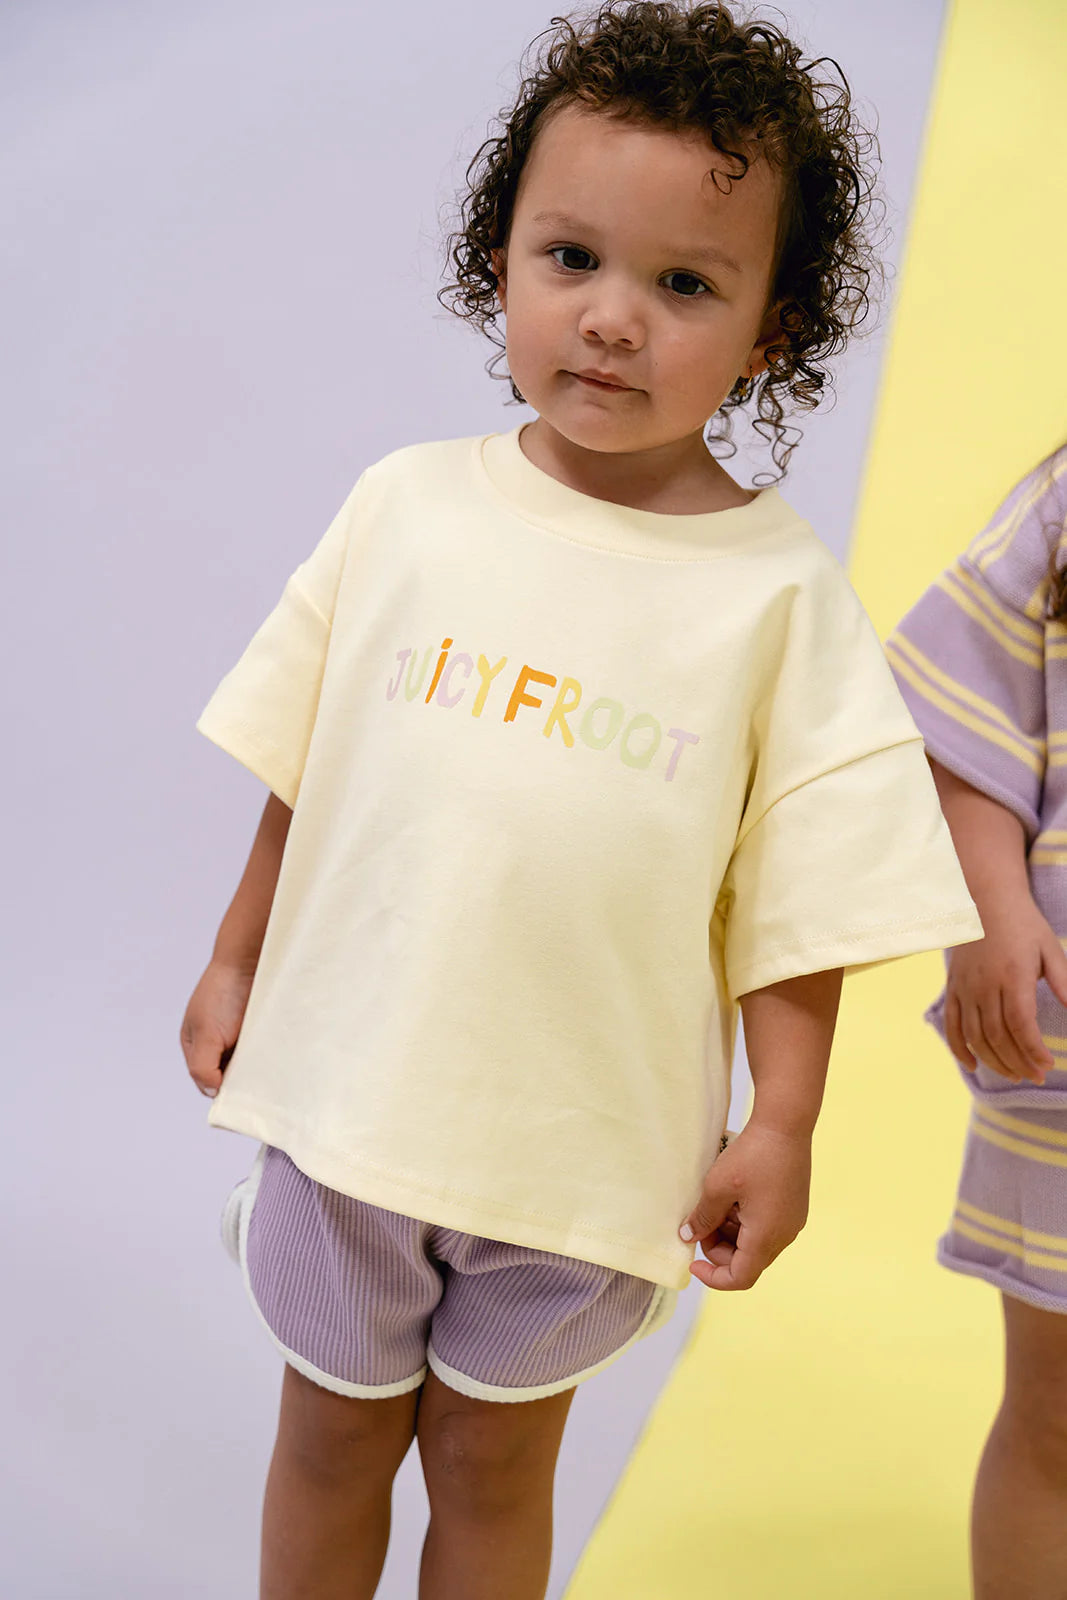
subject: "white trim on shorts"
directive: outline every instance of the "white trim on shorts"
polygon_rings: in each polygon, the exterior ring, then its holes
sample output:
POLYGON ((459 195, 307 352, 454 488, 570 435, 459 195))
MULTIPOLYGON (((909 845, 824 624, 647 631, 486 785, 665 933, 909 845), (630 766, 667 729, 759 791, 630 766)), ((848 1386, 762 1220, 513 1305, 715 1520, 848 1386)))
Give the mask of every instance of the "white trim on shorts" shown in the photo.
POLYGON ((247 1237, 250 1219, 265 1160, 267 1145, 261 1145, 247 1178, 237 1185, 225 1204, 221 1222, 224 1246, 239 1264, 245 1289, 260 1323, 284 1360, 303 1376, 325 1389, 352 1398, 387 1399, 420 1387, 431 1369, 441 1382, 469 1398, 506 1403, 534 1401, 564 1392, 606 1369, 639 1340, 666 1322, 672 1314, 680 1291, 658 1284, 639 1328, 609 1356, 574 1375, 543 1385, 531 1387, 503 1387, 486 1384, 462 1373, 444 1363, 430 1345, 427 1354, 428 1364, 411 1376, 389 1384, 374 1386, 355 1383, 326 1373, 283 1344, 270 1327, 253 1293, 247 1259, 247 1237), (231 1236, 236 1208, 236 1240, 231 1236))
MULTIPOLYGON (((302 1375, 323 1388, 350 1398, 383 1399, 401 1395, 419 1387, 424 1382, 428 1369, 425 1365, 410 1377, 380 1386, 361 1385, 326 1373, 286 1346, 276 1335, 265 1318, 252 1289, 247 1259, 247 1237, 250 1219, 263 1168, 267 1146, 261 1145, 249 1174, 237 1188, 239 1208, 237 1234, 237 1253, 244 1285, 257 1317, 275 1347, 287 1363, 302 1375)), ((223 1214, 223 1228, 232 1212, 232 1195, 223 1214)), ((231 1240, 224 1234, 224 1242, 233 1254, 231 1240)))
POLYGON ((489 1385, 465 1375, 443 1362, 430 1344, 427 1353, 429 1366, 436 1376, 449 1387, 470 1398, 505 1403, 534 1401, 558 1394, 576 1386, 607 1368, 641 1338, 665 1321, 673 1311, 679 1291, 657 1285, 647 1312, 637 1330, 617 1349, 599 1362, 569 1377, 535 1387, 505 1387, 489 1385))

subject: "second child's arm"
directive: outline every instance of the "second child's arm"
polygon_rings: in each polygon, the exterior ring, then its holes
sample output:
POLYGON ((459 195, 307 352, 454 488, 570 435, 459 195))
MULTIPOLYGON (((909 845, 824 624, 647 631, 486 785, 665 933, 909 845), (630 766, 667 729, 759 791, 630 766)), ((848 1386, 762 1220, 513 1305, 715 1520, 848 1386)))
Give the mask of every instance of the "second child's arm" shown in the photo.
POLYGON ((1061 1003, 1067 1004, 1067 960, 1058 938, 1034 902, 1028 880, 1024 826, 1012 812, 935 761, 930 761, 939 797, 969 889, 986 931, 982 940, 955 948, 950 954, 945 1006, 945 1028, 951 1050, 966 1069, 973 1071, 978 1061, 1010 1080, 1041 1083, 1054 1062, 1037 1026, 1036 985, 1043 975, 1061 1003))
POLYGON ((211 959, 189 1001, 181 1027, 181 1042, 188 1070, 202 1092, 213 1098, 221 1084, 223 1070, 238 1036, 259 957, 277 883, 292 812, 274 793, 268 797, 241 881, 220 926, 211 959))
POLYGON ((744 995, 740 1000, 748 1059, 755 1092, 750 1120, 706 1174, 702 1199, 683 1225, 682 1238, 699 1240, 706 1260, 693 1262, 690 1272, 711 1289, 747 1289, 799 1233, 807 1218, 811 1169, 811 1139, 821 1104, 844 974, 837 969, 790 979, 744 995))

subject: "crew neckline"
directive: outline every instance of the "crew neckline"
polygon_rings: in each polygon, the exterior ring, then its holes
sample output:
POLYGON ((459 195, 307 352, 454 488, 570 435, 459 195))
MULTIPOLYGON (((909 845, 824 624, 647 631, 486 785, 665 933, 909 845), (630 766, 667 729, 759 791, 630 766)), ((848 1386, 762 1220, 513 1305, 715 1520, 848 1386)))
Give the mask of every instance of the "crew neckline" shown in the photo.
POLYGON ((773 486, 761 490, 746 505, 712 512, 690 513, 665 513, 630 507, 590 496, 559 481, 529 460, 522 450, 518 436, 529 423, 524 421, 508 432, 487 434, 474 440, 476 467, 494 494, 506 501, 513 513, 578 543, 648 558, 691 560, 720 555, 802 521, 773 486))

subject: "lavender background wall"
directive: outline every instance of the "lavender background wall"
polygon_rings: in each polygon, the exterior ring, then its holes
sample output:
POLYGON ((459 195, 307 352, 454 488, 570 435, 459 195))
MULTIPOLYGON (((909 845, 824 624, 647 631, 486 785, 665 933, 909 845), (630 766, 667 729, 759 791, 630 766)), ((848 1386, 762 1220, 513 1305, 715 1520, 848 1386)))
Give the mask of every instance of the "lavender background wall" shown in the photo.
MULTIPOLYGON (((0 17, 0 201, 5 219, 2 372, 5 702, 8 737, 5 1091, 2 1367, 11 1380, 0 1589, 15 1600, 245 1599, 254 1595, 259 1496, 273 1431, 279 1371, 216 1239, 218 1206, 253 1154, 245 1140, 209 1132, 177 1047, 178 1020, 246 854, 264 793, 192 730, 199 708, 367 463, 403 442, 512 427, 523 415, 482 372, 489 348, 437 306, 439 217, 491 115, 509 96, 517 53, 557 9, 527 0, 414 0, 406 12, 324 1, 9 0, 0 17)), ((898 255, 941 26, 936 0, 785 0, 784 15, 815 51, 835 53, 879 116, 898 255)), ((555 1595, 559 1594, 701 1301, 693 1289, 670 1327, 579 1395, 561 1463, 555 1595)), ((812 422, 787 493, 843 555, 878 375, 880 338, 845 361, 837 408, 812 422)), ((385 1600, 412 1595, 423 1500, 412 1458, 401 1473, 385 1600)))

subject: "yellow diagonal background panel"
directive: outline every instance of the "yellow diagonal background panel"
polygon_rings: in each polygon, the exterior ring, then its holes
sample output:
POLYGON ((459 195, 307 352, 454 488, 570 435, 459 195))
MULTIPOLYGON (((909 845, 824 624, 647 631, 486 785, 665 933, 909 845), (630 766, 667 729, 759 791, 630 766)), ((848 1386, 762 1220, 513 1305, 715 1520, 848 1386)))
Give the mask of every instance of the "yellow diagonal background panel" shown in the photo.
MULTIPOLYGON (((816 1139, 812 1221, 804 1236, 747 1296, 707 1296, 701 1317, 568 1591, 568 1600, 895 1600, 903 1596, 967 1600, 967 1505, 974 1466, 996 1405, 1000 1379, 999 1315, 995 1291, 935 1266, 933 1247, 951 1214, 968 1105, 947 1054, 920 1016, 940 985, 941 959, 932 954, 876 970, 847 984, 826 1111, 816 1139)), ((1063 84, 1067 79, 1067 7, 1059 0, 957 0, 948 21, 853 548, 852 578, 883 635, 981 526, 1010 485, 1067 435, 1067 323, 1061 309, 1067 234, 1060 175, 1067 169, 1063 84)), ((872 26, 887 26, 885 13, 872 8, 872 26)))

